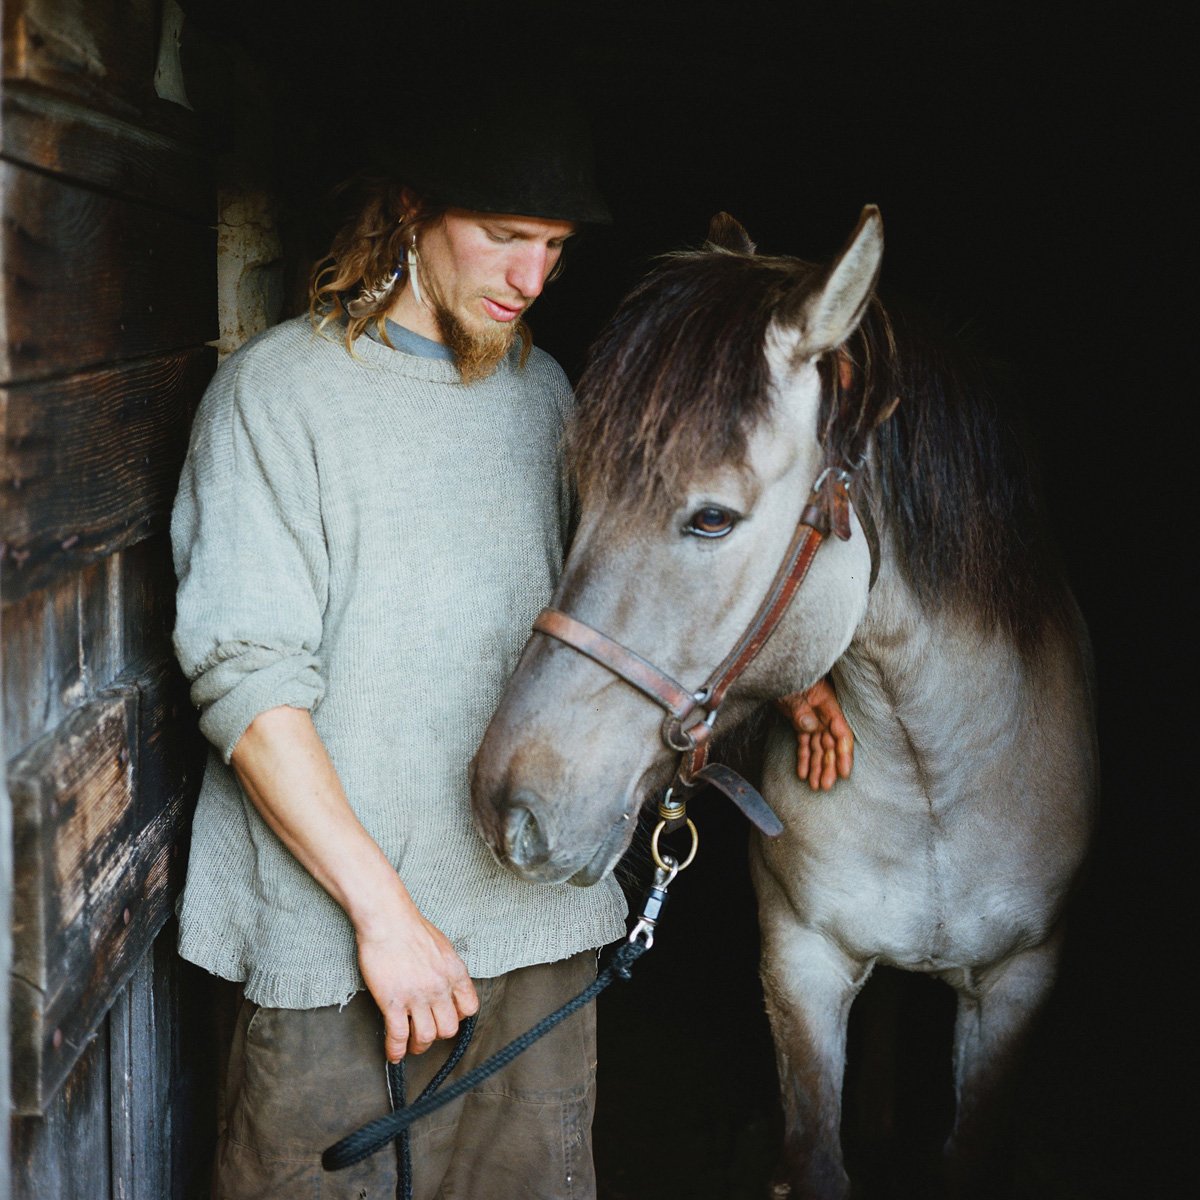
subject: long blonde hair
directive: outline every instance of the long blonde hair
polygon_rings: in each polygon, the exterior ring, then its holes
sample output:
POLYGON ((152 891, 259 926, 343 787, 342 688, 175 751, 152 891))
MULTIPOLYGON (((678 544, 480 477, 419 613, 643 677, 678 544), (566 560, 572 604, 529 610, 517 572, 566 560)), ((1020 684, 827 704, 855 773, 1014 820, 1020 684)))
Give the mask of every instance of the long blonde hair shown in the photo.
POLYGON ((344 341, 349 351, 372 323, 385 342, 390 343, 386 333, 386 313, 393 302, 404 269, 406 252, 416 235, 442 218, 445 209, 420 199, 406 207, 401 194, 403 185, 362 175, 341 186, 339 194, 359 192, 363 195, 355 215, 341 225, 333 240, 329 252, 312 266, 309 284, 309 316, 318 331, 335 322, 345 321, 344 341))

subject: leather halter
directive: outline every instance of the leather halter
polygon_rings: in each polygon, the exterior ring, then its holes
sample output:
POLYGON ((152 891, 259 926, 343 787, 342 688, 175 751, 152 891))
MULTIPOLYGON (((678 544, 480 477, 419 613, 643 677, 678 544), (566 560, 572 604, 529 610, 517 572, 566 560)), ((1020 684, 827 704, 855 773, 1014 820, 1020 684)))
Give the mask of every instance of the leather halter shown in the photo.
MULTIPOLYGON (((708 783, 722 791, 769 837, 782 832, 782 825, 756 790, 728 767, 715 764, 706 766, 713 726, 728 689, 748 667, 784 617, 793 598, 805 578, 819 547, 831 531, 842 541, 851 538, 849 490, 855 478, 850 470, 830 467, 819 476, 768 591, 742 635, 698 691, 689 690, 641 656, 587 624, 555 608, 544 608, 533 623, 533 631, 552 637, 593 660, 667 710, 661 730, 664 744, 681 755, 672 789, 692 790, 708 783)), ((868 536, 874 584, 878 559, 876 539, 868 536)), ((859 516, 866 534, 868 522, 875 529, 864 507, 859 516)), ((682 822, 682 807, 671 824, 682 822)))

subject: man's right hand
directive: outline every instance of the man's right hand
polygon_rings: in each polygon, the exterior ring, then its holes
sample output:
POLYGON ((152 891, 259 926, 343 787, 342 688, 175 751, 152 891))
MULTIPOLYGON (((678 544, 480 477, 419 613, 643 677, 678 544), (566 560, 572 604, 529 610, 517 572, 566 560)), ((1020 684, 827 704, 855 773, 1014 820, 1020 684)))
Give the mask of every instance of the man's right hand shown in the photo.
POLYGON ((407 1053, 422 1054, 434 1041, 455 1036, 460 1021, 478 1011, 478 997, 465 965, 441 931, 422 917, 409 901, 410 912, 389 929, 358 934, 359 965, 364 981, 385 1019, 385 1053, 389 1062, 399 1062, 407 1053))
MULTIPOLYGON (((231 763, 244 790, 268 825, 311 876, 345 911, 355 931, 361 974, 385 1019, 387 1059, 398 1062, 408 1051, 421 1053, 435 1040, 455 1035, 460 1020, 478 1010, 478 1000, 466 967, 445 936, 422 916, 392 865, 351 810, 332 762, 306 710, 281 707, 264 711, 253 720, 233 751, 231 763)), ((322 947, 314 945, 312 955, 320 956, 322 947)))

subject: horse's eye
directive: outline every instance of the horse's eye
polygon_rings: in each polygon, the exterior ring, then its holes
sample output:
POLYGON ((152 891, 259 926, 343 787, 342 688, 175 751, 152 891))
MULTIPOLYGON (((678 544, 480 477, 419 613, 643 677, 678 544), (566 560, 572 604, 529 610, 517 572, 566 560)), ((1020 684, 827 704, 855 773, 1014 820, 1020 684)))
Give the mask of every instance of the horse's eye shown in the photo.
POLYGON ((684 532, 706 538, 719 538, 728 534, 737 522, 737 516, 728 510, 714 505, 708 505, 694 512, 684 527, 684 532))

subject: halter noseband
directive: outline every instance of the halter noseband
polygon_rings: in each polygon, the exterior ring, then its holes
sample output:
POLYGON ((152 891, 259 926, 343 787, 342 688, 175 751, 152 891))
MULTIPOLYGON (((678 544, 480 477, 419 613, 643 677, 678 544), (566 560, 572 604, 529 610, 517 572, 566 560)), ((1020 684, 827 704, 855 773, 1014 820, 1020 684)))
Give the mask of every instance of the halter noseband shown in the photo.
MULTIPOLYGON (((553 638, 592 659, 666 710, 661 732, 665 746, 681 755, 668 797, 677 791, 687 792, 706 784, 719 788, 767 836, 777 836, 784 828, 758 792, 735 772, 721 764, 706 764, 715 720, 728 689, 748 667, 784 617, 822 542, 832 531, 841 541, 850 539, 850 489, 855 477, 852 470, 828 467, 818 477, 768 591, 742 635, 698 691, 689 690, 630 649, 574 617, 553 608, 544 608, 533 623, 533 630, 553 638)), ((864 505, 860 516, 871 554, 871 585, 877 573, 878 552, 873 524, 864 505)), ((659 810, 670 830, 685 823, 683 801, 670 806, 665 799, 659 810)))

